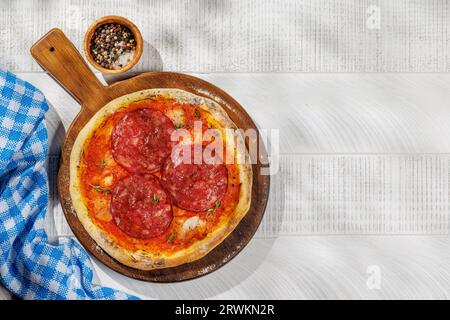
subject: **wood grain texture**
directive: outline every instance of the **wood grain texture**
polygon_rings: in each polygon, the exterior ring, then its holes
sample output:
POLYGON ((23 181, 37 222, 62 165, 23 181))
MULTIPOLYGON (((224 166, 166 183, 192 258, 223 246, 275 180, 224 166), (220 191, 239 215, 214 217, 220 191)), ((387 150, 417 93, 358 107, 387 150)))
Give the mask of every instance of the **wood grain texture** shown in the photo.
MULTIPOLYGON (((440 235, 449 233, 449 203, 450 143, 447 138, 450 134, 450 114, 446 105, 450 98, 450 75, 429 74, 195 74, 200 77, 223 88, 244 105, 260 128, 279 130, 280 146, 279 172, 272 177, 272 186, 268 208, 256 236, 262 238, 282 236, 371 234, 376 235, 440 235)), ((47 120, 53 156, 57 155, 64 132, 79 111, 79 105, 51 79, 46 75, 29 73, 20 75, 42 89, 52 105, 47 120)), ((50 224, 52 235, 70 235, 58 203, 54 202, 55 225, 50 224)))
POLYGON ((0 4, 0 37, 0 67, 15 71, 40 71, 28 54, 28 48, 49 29, 56 27, 63 29, 81 51, 84 33, 95 19, 112 14, 122 15, 134 22, 142 31, 146 49, 136 70, 199 72, 432 72, 450 71, 450 45, 449 2, 444 0, 418 1, 406 0, 394 1, 386 0, 340 1, 310 0, 262 1, 256 0, 189 0, 155 1, 100 0, 96 1, 80 0, 65 1, 25 0, 12 1, 2 0, 0 4))
MULTIPOLYGON (((339 236, 321 233, 328 224, 318 224, 323 229, 314 229, 313 211, 299 210, 295 201, 299 195, 291 185, 288 190, 280 188, 281 181, 274 176, 271 199, 284 199, 283 208, 273 204, 269 206, 257 235, 239 255, 224 267, 207 276, 186 282, 173 284, 150 284, 124 277, 93 259, 97 278, 95 282, 132 292, 149 299, 171 298, 176 299, 214 298, 233 299, 329 299, 450 298, 449 237, 432 235, 438 229, 429 229, 426 236, 419 236, 414 233, 392 236, 383 236, 389 217, 385 211, 370 215, 371 219, 358 219, 355 226, 369 232, 379 232, 374 236, 359 236, 346 233, 349 229, 337 229, 339 236), (367 284, 370 275, 368 268, 375 265, 381 267, 381 289, 368 289, 367 284)), ((283 158, 302 162, 312 156, 340 156, 344 153, 350 156, 371 156, 375 153, 411 156, 408 164, 414 164, 413 158, 424 153, 435 154, 450 153, 450 145, 448 140, 450 115, 447 103, 450 99, 450 75, 421 74, 196 74, 196 76, 221 87, 246 106, 248 112, 261 128, 281 128, 283 158), (284 100, 274 92, 282 88, 284 100), (320 114, 324 122, 316 122, 320 114), (391 129, 396 127, 403 129, 399 132, 391 129), (301 101, 297 102, 294 98, 299 96, 301 101), (330 139, 321 139, 326 134, 330 139)), ((44 73, 20 73, 19 77, 28 81, 42 90, 51 105, 47 118, 51 153, 57 154, 62 142, 63 135, 80 109, 78 103, 53 80, 44 73)), ((54 210, 49 210, 46 223, 48 232, 55 235, 64 230, 54 224, 64 221, 59 204, 55 203, 54 210)), ((295 177, 298 167, 291 162, 281 162, 282 176, 295 177)), ((428 210, 416 211, 418 221, 427 221, 428 210)), ((408 211, 404 217, 412 219, 414 211, 408 211)), ((369 177, 369 183, 378 181, 369 177)), ((428 184, 418 184, 426 188, 428 184)))
MULTIPOLYGON (((73 206, 69 188, 70 182, 70 157, 73 145, 80 131, 91 117, 108 102, 118 97, 142 90, 156 88, 175 88, 187 91, 213 100, 221 105, 238 128, 245 130, 250 129, 257 130, 256 126, 243 108, 230 96, 220 89, 205 81, 194 77, 178 73, 160 72, 144 73, 129 79, 106 86, 101 85, 93 73, 89 70, 76 49, 60 29, 53 29, 31 47, 31 53, 41 66, 81 103, 81 109, 68 131, 62 148, 60 166, 58 176, 58 188, 61 204, 66 218, 74 234, 87 250, 106 265, 123 274, 137 279, 158 282, 180 281, 195 278, 212 272, 224 265, 240 252, 250 240, 256 231, 264 214, 269 194, 270 176, 260 174, 262 165, 258 158, 252 158, 252 168, 253 172, 250 209, 232 233, 222 242, 204 257, 198 260, 175 267, 147 271, 139 270, 123 265, 110 256, 92 239, 78 219, 77 214, 73 206), (72 71, 67 70, 70 66, 72 71)), ((265 157, 265 152, 264 146, 260 144, 258 156, 265 157)))
POLYGON ((54 28, 45 35, 31 47, 30 51, 35 60, 81 104, 82 108, 80 116, 86 118, 95 113, 98 109, 98 105, 103 105, 110 101, 109 92, 106 87, 102 85, 95 75, 91 71, 81 55, 60 29, 54 28))
MULTIPOLYGON (((41 70, 28 53, 31 44, 53 26, 62 28, 81 50, 84 31, 98 17, 109 14, 120 14, 137 23, 143 33, 147 48, 136 70, 157 70, 215 72, 244 72, 285 71, 313 72, 446 72, 450 70, 450 45, 449 2, 444 0, 421 1, 401 0, 351 1, 293 0, 280 3, 265 0, 223 1, 128 1, 124 0, 18 1, 0 0, 0 67, 13 71, 34 72, 41 70), (368 29, 372 4, 380 9, 380 29, 368 29)), ((242 299, 382 298, 450 298, 449 243, 448 236, 305 236, 300 233, 286 237, 285 229, 277 227, 278 215, 269 208, 257 238, 232 262, 211 275, 184 283, 170 284, 147 284, 124 277, 93 260, 99 282, 153 299, 167 298, 182 299, 205 298, 242 299), (370 264, 381 266, 382 281, 380 290, 367 289, 367 268, 370 264)), ((447 75, 425 74, 369 74, 365 75, 307 74, 280 75, 268 74, 196 74, 204 79, 222 87, 244 105, 258 125, 267 128, 282 126, 286 133, 282 149, 284 154, 307 152, 325 153, 340 152, 352 153, 359 152, 429 153, 450 152, 448 125, 449 79, 447 75), (281 104, 275 101, 271 93, 275 83, 288 94, 281 104), (389 119, 394 121, 390 131, 385 125, 379 137, 375 128, 389 119), (345 125, 358 123, 357 118, 360 124, 347 131, 345 125), (302 103, 298 105, 292 99, 302 97, 302 103), (292 119, 286 115, 290 111, 295 115, 292 119), (319 122, 321 113, 328 115, 319 122), (391 130, 397 125, 400 131, 391 130)), ((42 90, 52 105, 47 118, 51 153, 58 154, 62 137, 79 110, 78 104, 47 75, 40 73, 20 73, 20 77, 31 82, 42 90)), ((59 205, 55 202, 55 211, 49 211, 47 227, 55 236, 60 230, 54 220, 63 221, 59 205)), ((284 226, 293 217, 293 226, 301 226, 307 211, 282 219, 284 226)))
POLYGON ((127 278, 97 263, 95 269, 101 283, 113 286, 148 299, 336 299, 450 299, 450 241, 449 237, 414 237, 324 236, 294 237, 283 236, 272 239, 253 239, 247 247, 230 263, 215 272, 203 277, 185 282, 166 284, 146 284, 127 278), (379 286, 372 286, 374 270, 379 274, 379 286))

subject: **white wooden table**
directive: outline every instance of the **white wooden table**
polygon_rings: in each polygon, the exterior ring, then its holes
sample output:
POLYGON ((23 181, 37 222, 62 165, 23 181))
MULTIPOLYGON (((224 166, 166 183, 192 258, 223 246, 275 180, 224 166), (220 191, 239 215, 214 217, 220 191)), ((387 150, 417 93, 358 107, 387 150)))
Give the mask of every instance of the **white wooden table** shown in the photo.
MULTIPOLYGON (((280 144, 279 173, 273 176, 270 202, 263 222, 254 239, 236 258, 218 271, 196 280, 172 284, 150 284, 126 278, 95 261, 96 282, 152 299, 222 298, 226 299, 383 298, 450 298, 450 249, 449 226, 450 137, 450 75, 433 73, 421 74, 301 73, 305 71, 424 71, 437 72, 448 71, 448 14, 448 3, 437 1, 415 6, 407 2, 391 4, 387 1, 363 2, 356 5, 342 0, 333 5, 311 1, 288 2, 276 7, 267 1, 261 6, 254 1, 168 3, 112 1, 111 8, 98 1, 95 5, 86 1, 16 3, 2 2, 1 21, 7 20, 15 31, 16 43, 9 30, 1 29, 2 34, 0 67, 10 69, 42 90, 52 106, 47 116, 51 159, 58 154, 65 131, 79 109, 75 101, 33 63, 27 51, 31 43, 52 26, 61 26, 79 46, 84 30, 95 17, 117 12, 136 21, 143 31, 147 50, 137 70, 165 70, 188 71, 224 89, 244 106, 260 128, 279 130, 280 144), (365 21, 378 11, 382 16, 380 29, 365 21)), ((50 205, 47 223, 48 234, 57 237, 71 236, 60 210, 54 186, 51 182, 54 197, 50 205)), ((1 290, 0 297, 8 297, 1 290)))

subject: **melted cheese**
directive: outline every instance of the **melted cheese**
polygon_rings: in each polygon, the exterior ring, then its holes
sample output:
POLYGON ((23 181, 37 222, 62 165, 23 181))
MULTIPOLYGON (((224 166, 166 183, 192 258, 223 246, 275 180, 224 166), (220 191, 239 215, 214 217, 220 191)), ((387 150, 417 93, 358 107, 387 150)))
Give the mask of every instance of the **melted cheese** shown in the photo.
POLYGON ((174 124, 179 126, 183 126, 185 122, 184 111, 182 108, 176 108, 174 109, 169 110, 166 112, 166 116, 170 118, 174 124))
POLYGON ((205 224, 205 222, 197 216, 195 216, 188 218, 183 224, 183 225, 181 229, 181 236, 183 237, 189 232, 193 230, 199 226, 204 226, 205 224))
POLYGON ((109 174, 103 177, 103 185, 107 187, 112 186, 114 178, 112 174, 109 174))
POLYGON ((102 208, 95 212, 96 217, 100 220, 103 221, 108 222, 112 220, 112 216, 108 208, 102 208))

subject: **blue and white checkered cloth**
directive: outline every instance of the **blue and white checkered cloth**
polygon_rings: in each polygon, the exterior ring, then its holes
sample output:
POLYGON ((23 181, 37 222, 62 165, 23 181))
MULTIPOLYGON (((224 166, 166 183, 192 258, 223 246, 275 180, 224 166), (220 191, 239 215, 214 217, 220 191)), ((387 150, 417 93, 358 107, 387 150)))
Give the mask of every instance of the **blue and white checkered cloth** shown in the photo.
POLYGON ((0 70, 0 282, 13 293, 25 299, 133 299, 134 297, 118 291, 92 284, 93 273, 89 258, 83 248, 74 239, 68 239, 57 245, 50 244, 44 228, 44 219, 48 203, 48 180, 44 165, 47 156, 48 140, 44 117, 48 106, 42 93, 30 84, 19 79, 11 73, 0 70))

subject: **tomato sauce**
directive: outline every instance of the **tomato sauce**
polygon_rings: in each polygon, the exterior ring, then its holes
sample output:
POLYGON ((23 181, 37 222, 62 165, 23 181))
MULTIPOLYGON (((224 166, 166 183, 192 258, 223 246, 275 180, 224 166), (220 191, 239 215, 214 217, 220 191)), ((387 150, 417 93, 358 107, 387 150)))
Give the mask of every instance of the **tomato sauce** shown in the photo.
MULTIPOLYGON (((149 239, 136 239, 129 236, 119 229, 112 218, 110 211, 111 192, 116 182, 131 174, 114 160, 111 149, 111 133, 114 127, 128 111, 143 108, 152 108, 161 111, 165 114, 171 110, 182 109, 184 114, 183 128, 192 132, 195 121, 202 121, 202 131, 215 126, 214 125, 208 112, 191 104, 181 104, 172 99, 160 98, 139 101, 117 111, 112 115, 106 118, 84 145, 80 168, 81 191, 90 216, 95 223, 116 240, 119 245, 134 250, 138 249, 156 251, 175 251, 187 247, 196 241, 204 238, 212 231, 217 224, 232 215, 239 199, 240 185, 239 170, 236 166, 227 164, 228 176, 228 183, 227 190, 218 207, 204 212, 191 212, 172 206, 174 218, 169 228, 160 236, 149 239), (177 237, 184 221, 196 214, 207 223, 201 228, 197 228, 186 237, 177 237)), ((159 178, 160 172, 153 174, 159 178)))

